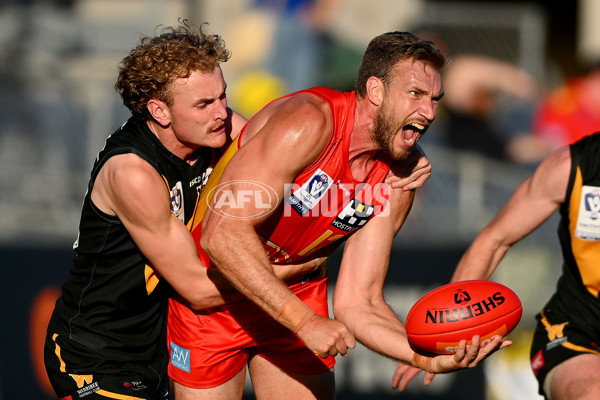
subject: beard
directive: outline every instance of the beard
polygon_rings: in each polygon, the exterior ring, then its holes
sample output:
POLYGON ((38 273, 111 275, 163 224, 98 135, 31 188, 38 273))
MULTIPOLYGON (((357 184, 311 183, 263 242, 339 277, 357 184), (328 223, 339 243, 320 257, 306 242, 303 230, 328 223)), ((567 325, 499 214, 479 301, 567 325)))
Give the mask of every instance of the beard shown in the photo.
POLYGON ((392 113, 388 113, 385 101, 376 116, 370 134, 372 139, 386 156, 394 160, 399 161, 407 159, 412 151, 412 147, 407 147, 403 146, 397 150, 394 147, 394 140, 397 134, 401 134, 401 132, 403 125, 399 123, 392 113))

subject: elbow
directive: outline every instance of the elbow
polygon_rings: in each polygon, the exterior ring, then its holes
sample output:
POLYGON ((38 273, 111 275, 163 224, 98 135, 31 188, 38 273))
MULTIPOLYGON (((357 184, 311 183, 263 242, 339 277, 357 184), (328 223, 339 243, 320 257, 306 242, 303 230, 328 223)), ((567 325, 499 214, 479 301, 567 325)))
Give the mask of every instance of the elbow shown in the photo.
POLYGON ((214 230, 212 231, 208 230, 203 232, 200 241, 200 246, 207 254, 211 260, 219 260, 219 255, 223 252, 222 248, 225 242, 225 239, 222 230, 214 230))
POLYGON ((333 302, 332 300, 332 312, 336 320, 340 320, 339 321, 344 323, 347 319, 348 312, 348 307, 344 306, 343 302, 337 301, 336 303, 335 299, 333 302))
POLYGON ((187 302, 188 307, 194 311, 199 311, 214 307, 218 305, 210 299, 205 296, 199 295, 186 299, 186 304, 187 302))

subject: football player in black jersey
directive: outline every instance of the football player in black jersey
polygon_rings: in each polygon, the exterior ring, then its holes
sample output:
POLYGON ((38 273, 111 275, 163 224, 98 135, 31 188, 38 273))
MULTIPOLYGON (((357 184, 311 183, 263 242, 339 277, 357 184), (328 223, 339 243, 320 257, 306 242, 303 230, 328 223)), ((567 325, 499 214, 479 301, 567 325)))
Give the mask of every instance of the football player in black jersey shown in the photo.
MULTIPOLYGON (((561 216, 558 233, 563 255, 563 268, 556 290, 537 317, 537 324, 531 348, 531 366, 539 385, 539 393, 549 400, 581 399, 597 399, 600 390, 600 254, 600 131, 557 150, 543 161, 532 175, 518 187, 506 205, 475 239, 461 259, 453 276, 452 281, 475 279, 489 279, 508 250, 516 243, 532 232, 558 210, 561 216)), ((396 386, 402 381, 402 389, 417 371, 399 367, 396 372, 396 386)), ((433 376, 428 374, 425 379, 430 382, 433 376)))
MULTIPOLYGON (((52 386, 60 399, 166 399, 168 395, 166 328, 167 303, 169 296, 176 295, 196 310, 221 304, 224 296, 239 296, 214 270, 205 268, 198 255, 197 247, 186 225, 191 218, 199 194, 222 147, 235 137, 246 121, 244 117, 228 108, 225 82, 220 65, 230 57, 220 36, 193 29, 185 20, 178 27, 163 27, 155 37, 142 37, 139 44, 121 61, 116 88, 133 116, 108 138, 93 167, 83 205, 78 236, 74 246, 74 262, 48 326, 45 349, 45 364, 52 386)), ((420 157, 409 177, 393 178, 393 187, 417 188, 430 176, 431 167, 426 157, 420 157)), ((288 282, 298 281, 314 270, 318 262, 315 260, 276 271, 288 282)))

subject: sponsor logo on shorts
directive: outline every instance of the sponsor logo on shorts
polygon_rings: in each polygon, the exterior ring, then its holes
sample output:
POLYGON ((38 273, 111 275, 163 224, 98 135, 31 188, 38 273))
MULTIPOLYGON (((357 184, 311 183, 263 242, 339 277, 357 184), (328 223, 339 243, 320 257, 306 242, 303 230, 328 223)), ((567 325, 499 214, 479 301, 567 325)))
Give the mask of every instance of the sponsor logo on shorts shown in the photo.
POLYGON ((171 342, 171 364, 176 367, 186 372, 190 373, 190 350, 181 347, 171 342))
POLYGON ((93 382, 93 383, 82 388, 76 391, 80 399, 84 397, 100 390, 100 388, 98 382, 93 382))
POLYGON ((258 218, 265 216, 271 213, 279 203, 279 197, 276 191, 264 183, 246 180, 238 180, 236 181, 224 182, 211 189, 207 196, 212 199, 208 206, 214 212, 225 217, 244 220, 258 218))
POLYGON ((127 381, 123 383, 123 386, 126 388, 131 389, 135 391, 147 389, 147 386, 141 381, 127 381))
POLYGON ((545 365, 545 361, 543 355, 542 350, 539 350, 534 356, 531 360, 531 364, 533 371, 536 376, 538 375, 540 369, 545 365))

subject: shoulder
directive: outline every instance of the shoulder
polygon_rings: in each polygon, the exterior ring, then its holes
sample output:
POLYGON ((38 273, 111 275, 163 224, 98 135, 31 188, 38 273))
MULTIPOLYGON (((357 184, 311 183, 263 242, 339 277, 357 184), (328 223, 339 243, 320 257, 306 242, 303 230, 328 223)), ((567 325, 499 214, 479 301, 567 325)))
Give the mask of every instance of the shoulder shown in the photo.
POLYGON ((99 179, 102 175, 109 184, 120 186, 124 185, 138 187, 141 189, 146 185, 152 182, 163 181, 159 173, 149 162, 138 155, 133 153, 125 153, 110 157, 106 162, 99 173, 99 179))
POLYGON ((272 137, 280 136, 295 142, 306 140, 315 140, 319 141, 325 136, 327 139, 330 135, 323 135, 324 131, 330 133, 332 128, 332 113, 328 102, 312 93, 300 92, 274 101, 257 113, 249 122, 243 139, 247 141, 259 132, 263 132, 272 137))
POLYGON ((230 127, 229 137, 232 141, 237 137, 248 120, 243 116, 239 113, 232 109, 228 109, 228 114, 229 112, 231 122, 230 127))
POLYGON ((109 215, 121 215, 128 210, 139 208, 146 209, 150 200, 163 198, 168 204, 168 187, 158 172, 147 162, 136 154, 126 153, 110 157, 98 172, 97 177, 91 192, 91 199, 98 208, 109 215), (139 204, 146 201, 146 205, 139 204))
POLYGON ((530 179, 530 187, 533 192, 539 194, 543 197, 558 203, 562 203, 565 199, 567 188, 571 173, 572 167, 571 151, 569 146, 563 146, 544 159, 537 168, 530 179))

